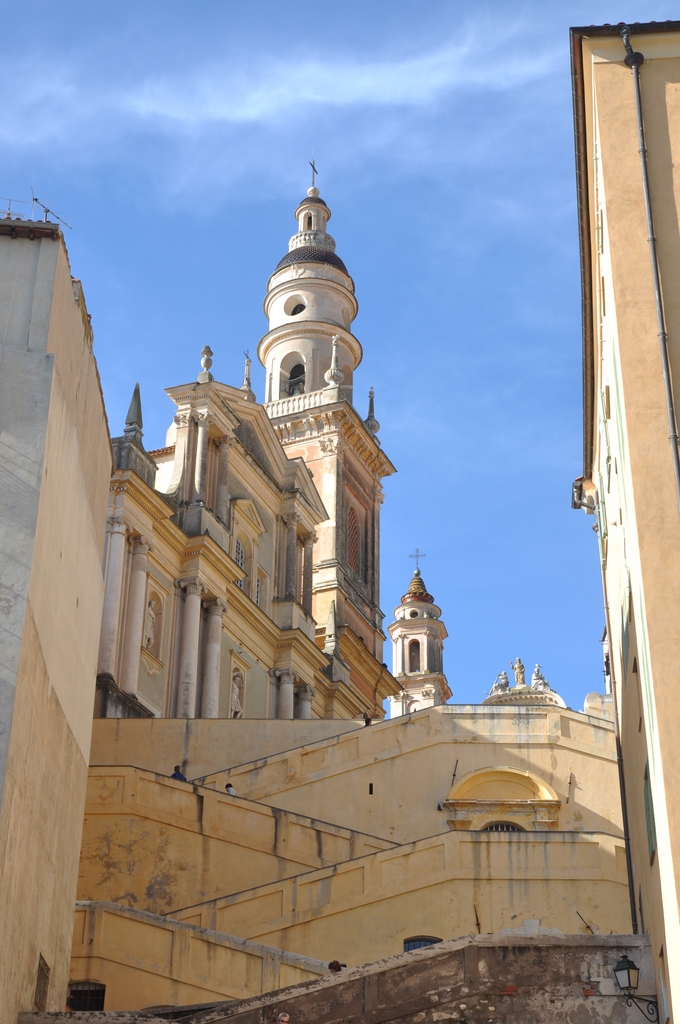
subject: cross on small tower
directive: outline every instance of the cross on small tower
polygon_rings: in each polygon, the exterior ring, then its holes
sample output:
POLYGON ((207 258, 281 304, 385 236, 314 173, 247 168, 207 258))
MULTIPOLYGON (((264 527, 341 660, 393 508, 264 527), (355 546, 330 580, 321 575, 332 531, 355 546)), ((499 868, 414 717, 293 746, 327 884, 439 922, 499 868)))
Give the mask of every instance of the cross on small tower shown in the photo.
POLYGON ((309 163, 312 170, 312 187, 315 187, 315 176, 319 173, 317 169, 316 170, 314 155, 309 163))
POLYGON ((426 553, 421 552, 416 546, 415 553, 409 555, 410 558, 414 558, 416 562, 416 570, 420 569, 419 568, 419 560, 426 556, 426 553))

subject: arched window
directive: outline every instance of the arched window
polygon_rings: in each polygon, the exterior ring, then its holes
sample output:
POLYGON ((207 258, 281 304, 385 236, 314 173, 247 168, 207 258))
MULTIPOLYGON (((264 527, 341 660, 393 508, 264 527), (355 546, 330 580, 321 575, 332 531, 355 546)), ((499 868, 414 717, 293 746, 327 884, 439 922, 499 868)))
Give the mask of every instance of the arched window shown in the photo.
POLYGON ((404 940, 404 952, 410 951, 439 943, 443 941, 441 938, 424 936, 416 936, 404 940))
POLYGON ((349 508, 347 519, 347 563, 358 575, 359 571, 359 526, 357 514, 353 508, 349 508))
POLYGON ((299 363, 292 367, 289 375, 288 386, 288 392, 290 395, 301 394, 305 392, 305 368, 303 364, 299 363))
POLYGON ((526 830, 513 822, 502 821, 489 823, 481 829, 481 831, 496 832, 523 832, 526 830))
MULTIPOLYGON (((245 548, 240 538, 237 537, 235 549, 235 560, 237 564, 241 569, 245 569, 245 548)), ((244 590, 244 580, 242 579, 236 582, 240 589, 244 590)))
POLYGON ((420 642, 414 639, 409 642, 409 673, 416 673, 420 672, 421 663, 420 656, 420 642))
POLYGON ((313 219, 311 214, 308 214, 307 217, 306 229, 308 230, 312 230, 313 219))

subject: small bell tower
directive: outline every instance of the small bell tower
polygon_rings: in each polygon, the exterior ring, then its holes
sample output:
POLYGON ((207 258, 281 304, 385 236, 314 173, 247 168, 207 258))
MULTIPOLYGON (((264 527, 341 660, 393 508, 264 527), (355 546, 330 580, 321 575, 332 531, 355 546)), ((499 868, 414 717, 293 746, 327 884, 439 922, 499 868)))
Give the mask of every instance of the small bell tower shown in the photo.
POLYGON ((395 611, 395 621, 388 627, 393 643, 393 674, 402 687, 402 693, 390 698, 390 717, 396 717, 446 702, 453 695, 443 672, 443 643, 448 634, 441 618, 441 609, 434 604, 434 598, 427 591, 419 569, 417 567, 408 589, 395 611))
POLYGON ((318 526, 313 555, 313 613, 321 646, 325 643, 325 626, 334 602, 340 646, 348 665, 358 664, 368 651, 371 663, 356 675, 356 685, 364 685, 367 674, 375 678, 370 691, 377 702, 378 679, 383 672, 383 615, 379 606, 379 539, 382 478, 396 471, 382 450, 377 435, 379 428, 371 393, 366 419, 355 410, 354 373, 362 358, 362 346, 351 330, 358 308, 353 281, 327 229, 332 212, 313 184, 295 211, 298 231, 289 239, 288 253, 280 260, 269 281, 264 306, 270 328, 259 343, 258 356, 266 371, 266 410, 289 457, 302 457, 312 474, 330 518, 318 526))

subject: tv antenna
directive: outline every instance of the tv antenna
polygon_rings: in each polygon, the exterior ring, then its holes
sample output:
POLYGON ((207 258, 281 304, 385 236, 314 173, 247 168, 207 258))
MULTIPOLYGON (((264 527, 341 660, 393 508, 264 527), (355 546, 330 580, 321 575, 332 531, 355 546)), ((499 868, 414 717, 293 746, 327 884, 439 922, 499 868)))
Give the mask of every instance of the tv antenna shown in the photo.
POLYGON ((12 203, 18 203, 24 205, 29 205, 28 201, 17 200, 6 197, 0 197, 0 201, 6 201, 8 205, 7 209, 4 215, 4 219, 9 220, 14 219, 12 216, 12 203))
POLYGON ((56 219, 58 221, 70 230, 72 230, 71 226, 45 204, 40 201, 31 188, 32 200, 32 212, 31 219, 33 219, 34 212, 34 208, 36 204, 43 209, 43 222, 47 222, 48 214, 52 214, 56 219))

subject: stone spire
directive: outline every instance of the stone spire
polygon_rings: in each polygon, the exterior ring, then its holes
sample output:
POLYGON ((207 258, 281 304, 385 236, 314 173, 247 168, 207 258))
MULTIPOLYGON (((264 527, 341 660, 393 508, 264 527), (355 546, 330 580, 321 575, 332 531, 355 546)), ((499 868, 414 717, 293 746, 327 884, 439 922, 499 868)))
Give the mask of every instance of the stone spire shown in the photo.
POLYGON ((240 389, 244 394, 244 398, 248 401, 254 402, 257 400, 251 384, 251 366, 252 360, 250 359, 248 351, 244 352, 245 358, 244 375, 243 382, 240 389))
POLYGON ((374 398, 375 394, 373 386, 369 391, 369 399, 368 414, 364 422, 370 433, 374 436, 374 440, 378 443, 380 443, 376 435, 380 429, 380 424, 375 417, 374 404, 374 398))
POLYGON ((114 470, 132 470, 152 488, 155 483, 157 468, 155 461, 146 451, 143 444, 143 427, 140 385, 136 383, 126 418, 123 436, 111 438, 114 470))
POLYGON ((143 425, 140 388, 138 381, 135 386, 126 418, 124 432, 124 438, 129 442, 137 445, 138 447, 143 448, 142 441, 143 433, 142 429, 143 425))

